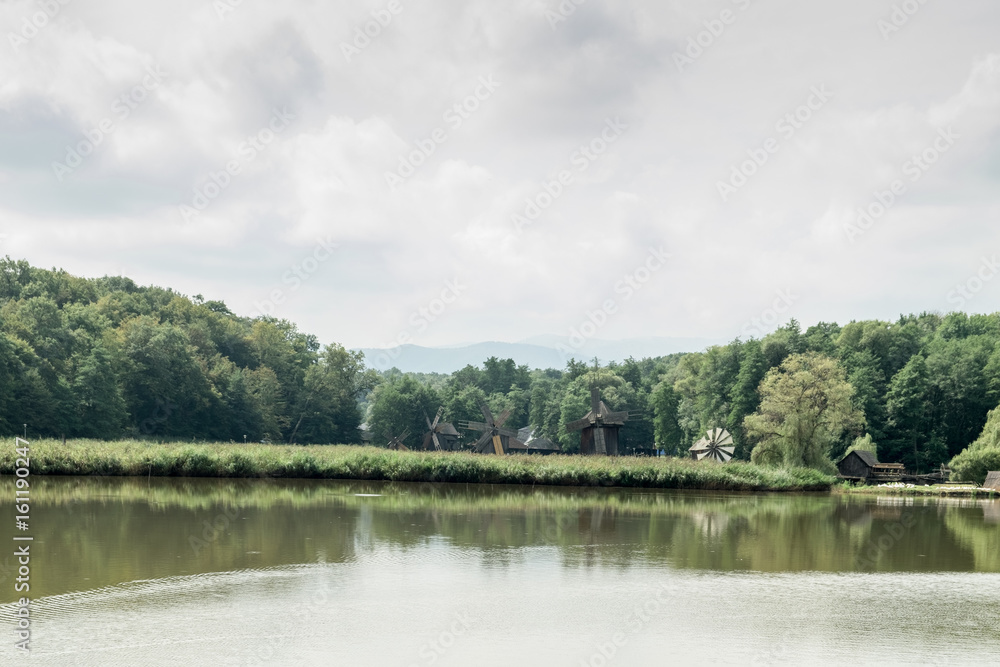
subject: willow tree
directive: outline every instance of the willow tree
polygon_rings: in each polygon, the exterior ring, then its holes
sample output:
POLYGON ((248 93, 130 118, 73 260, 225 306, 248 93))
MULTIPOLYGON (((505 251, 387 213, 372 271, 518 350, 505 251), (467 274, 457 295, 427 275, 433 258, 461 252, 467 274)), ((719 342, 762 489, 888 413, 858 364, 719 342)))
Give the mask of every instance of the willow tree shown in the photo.
POLYGON ((989 471, 1000 470, 1000 406, 989 413, 987 421, 979 438, 975 441, 965 450, 952 459, 949 465, 952 471, 952 479, 959 481, 967 481, 982 485, 989 471))
POLYGON ((815 353, 789 355, 781 364, 767 373, 760 385, 761 402, 757 411, 744 419, 744 426, 748 437, 756 443, 751 455, 752 462, 771 465, 804 466, 827 470, 832 470, 831 453, 846 433, 859 431, 865 424, 864 415, 853 404, 854 389, 847 381, 845 370, 832 358, 815 353))

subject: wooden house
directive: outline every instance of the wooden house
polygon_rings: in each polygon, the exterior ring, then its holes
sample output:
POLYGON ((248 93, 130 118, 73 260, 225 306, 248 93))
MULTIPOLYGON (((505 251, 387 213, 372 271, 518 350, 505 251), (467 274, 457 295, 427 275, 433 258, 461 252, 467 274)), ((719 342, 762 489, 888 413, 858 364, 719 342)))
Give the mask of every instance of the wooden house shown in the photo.
POLYGON ((987 474, 986 480, 984 484, 984 488, 993 489, 1000 492, 1000 471, 992 471, 987 474))
POLYGON ((837 465, 840 478, 855 482, 870 483, 896 482, 901 481, 905 470, 903 464, 893 463, 879 463, 876 456, 871 452, 863 450, 855 450, 843 458, 837 465))
POLYGON ((432 433, 436 435, 442 451, 461 451, 461 445, 460 443, 461 435, 452 423, 441 423, 436 426, 434 430, 425 433, 423 443, 423 449, 427 450, 431 450, 435 449, 432 433))
POLYGON ((873 453, 862 450, 855 450, 850 453, 841 460, 837 465, 839 476, 847 480, 865 482, 871 474, 872 468, 878 463, 877 459, 873 453))
POLYGON ((508 448, 509 453, 534 454, 545 455, 561 453, 561 449, 559 445, 546 438, 539 438, 535 437, 533 428, 526 427, 519 430, 517 438, 510 441, 508 448))

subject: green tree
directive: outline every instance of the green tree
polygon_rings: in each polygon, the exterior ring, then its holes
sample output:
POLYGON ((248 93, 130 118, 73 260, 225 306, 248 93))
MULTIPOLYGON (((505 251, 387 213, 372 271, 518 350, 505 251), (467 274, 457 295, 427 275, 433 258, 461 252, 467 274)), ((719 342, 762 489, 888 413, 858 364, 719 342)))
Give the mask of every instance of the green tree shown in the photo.
POLYGON ((834 359, 813 353, 791 355, 778 367, 768 372, 760 386, 761 402, 759 410, 745 419, 745 428, 749 437, 757 443, 752 452, 751 461, 762 464, 811 467, 832 471, 831 453, 844 434, 861 430, 864 425, 864 415, 852 404, 854 390, 847 381, 845 371, 834 359))
POLYGON ((362 421, 362 415, 359 408, 359 399, 373 389, 375 382, 375 373, 365 371, 362 352, 352 352, 339 345, 328 345, 323 350, 316 362, 307 368, 303 382, 301 406, 295 411, 299 416, 290 438, 291 442, 331 443, 348 444, 361 442, 359 427, 362 421))
POLYGON ((963 451, 952 459, 949 465, 952 471, 952 478, 956 481, 970 481, 979 484, 983 483, 988 472, 1000 470, 1000 406, 989 412, 988 418, 978 438, 963 451))
POLYGON ((664 449, 667 455, 674 456, 682 455, 681 448, 681 441, 683 433, 678 423, 678 411, 680 398, 669 382, 664 381, 657 385, 650 397, 650 406, 654 416, 653 420, 656 445, 660 448, 664 449))
POLYGON ((753 339, 743 345, 739 372, 734 383, 729 391, 731 409, 725 425, 734 438, 736 459, 749 460, 751 451, 744 428, 744 421, 746 417, 756 411, 760 403, 759 387, 769 368, 766 357, 764 356, 761 343, 753 339))
POLYGON ((870 433, 868 433, 863 436, 857 437, 840 458, 841 459, 845 457, 854 451, 867 451, 878 457, 878 448, 870 433))
POLYGON ((79 366, 73 386, 77 404, 77 425, 76 434, 85 437, 103 439, 112 439, 121 435, 128 417, 126 404, 121 387, 118 382, 119 375, 112 355, 103 345, 99 344, 93 348, 88 356, 79 366))
POLYGON ((409 429, 409 433, 404 440, 404 444, 411 449, 419 448, 422 444, 423 435, 427 429, 425 415, 432 420, 441 404, 441 399, 437 392, 408 375, 386 382, 376 387, 371 398, 367 424, 374 435, 375 443, 383 445, 387 442, 387 434, 396 438, 409 429))
POLYGON ((926 362, 922 354, 915 354, 893 378, 886 398, 886 410, 888 418, 887 440, 884 444, 884 459, 888 462, 902 462, 909 470, 919 471, 925 468, 929 458, 926 446, 932 439, 935 423, 926 362))

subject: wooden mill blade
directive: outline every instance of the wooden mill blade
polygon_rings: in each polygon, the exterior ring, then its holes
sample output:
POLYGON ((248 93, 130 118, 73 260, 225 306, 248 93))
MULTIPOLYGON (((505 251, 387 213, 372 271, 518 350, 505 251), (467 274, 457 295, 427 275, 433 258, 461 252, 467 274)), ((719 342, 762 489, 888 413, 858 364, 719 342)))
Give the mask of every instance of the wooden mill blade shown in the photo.
POLYGON ((483 414, 486 419, 486 422, 491 429, 495 422, 494 418, 488 404, 484 401, 480 401, 480 407, 483 414))
POLYGON ((504 424, 511 414, 511 409, 505 409, 496 419, 494 422, 494 427, 499 427, 504 424))
POLYGON ((461 428, 466 430, 487 431, 491 430, 491 428, 488 424, 481 422, 465 422, 461 424, 461 428))
POLYGON ((473 449, 478 453, 485 453, 487 446, 491 439, 491 433, 487 432, 482 434, 482 435, 476 443, 473 449))
POLYGON ((493 435, 492 440, 494 448, 496 454, 502 456, 504 453, 501 439, 499 435, 493 435))
POLYGON ((601 455, 607 455, 607 449, 605 437, 604 428, 600 426, 595 428, 595 444, 596 454, 601 455))

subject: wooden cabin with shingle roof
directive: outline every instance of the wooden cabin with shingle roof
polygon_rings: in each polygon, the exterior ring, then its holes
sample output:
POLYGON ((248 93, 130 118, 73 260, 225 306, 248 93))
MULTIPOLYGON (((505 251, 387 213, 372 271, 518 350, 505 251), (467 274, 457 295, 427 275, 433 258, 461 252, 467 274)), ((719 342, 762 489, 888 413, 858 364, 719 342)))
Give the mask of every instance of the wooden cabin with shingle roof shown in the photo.
POLYGON ((837 465, 839 478, 849 481, 860 483, 872 483, 901 482, 905 472, 904 465, 896 463, 880 463, 874 453, 864 450, 854 450, 840 461, 837 465))

